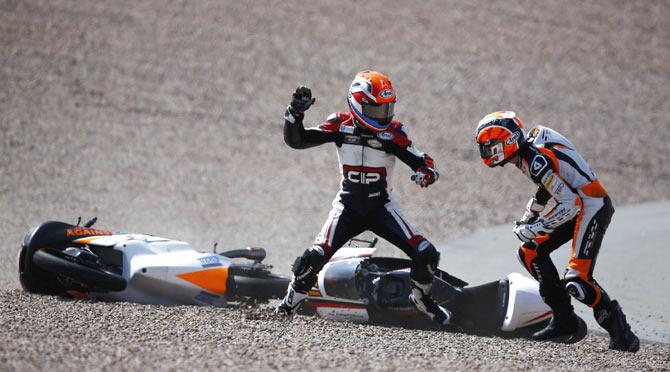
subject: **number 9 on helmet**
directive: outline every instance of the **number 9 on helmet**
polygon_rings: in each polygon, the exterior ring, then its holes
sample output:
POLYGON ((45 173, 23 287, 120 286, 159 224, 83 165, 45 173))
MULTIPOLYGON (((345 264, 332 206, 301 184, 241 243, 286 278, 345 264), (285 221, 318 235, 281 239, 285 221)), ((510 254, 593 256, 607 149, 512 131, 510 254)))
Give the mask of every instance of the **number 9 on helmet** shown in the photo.
POLYGON ((479 121, 476 131, 476 141, 479 145, 480 155, 484 163, 489 167, 502 166, 508 162, 517 152, 525 140, 524 125, 513 111, 498 111, 487 115, 479 121))

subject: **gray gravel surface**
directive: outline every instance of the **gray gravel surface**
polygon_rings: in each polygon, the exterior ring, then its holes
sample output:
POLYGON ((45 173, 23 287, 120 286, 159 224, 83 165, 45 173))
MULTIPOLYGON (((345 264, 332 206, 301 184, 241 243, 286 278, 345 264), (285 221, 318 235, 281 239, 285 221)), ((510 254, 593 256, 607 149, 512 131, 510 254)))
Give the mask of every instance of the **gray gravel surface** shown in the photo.
MULTIPOLYGON (((248 369, 477 369, 669 369, 669 347, 645 344, 640 354, 630 355, 605 351, 606 340, 594 335, 576 347, 520 341, 330 323, 302 317, 288 324, 265 318, 264 312, 82 303, 20 293, 13 264, 22 235, 40 220, 98 216, 102 227, 126 229, 183 239, 204 250, 218 240, 220 246, 266 245, 278 271, 286 273, 293 258, 309 245, 326 217, 339 182, 333 146, 295 152, 282 143, 282 112, 297 83, 310 83, 318 100, 306 119, 317 124, 331 112, 346 109, 345 92, 355 72, 369 66, 390 74, 398 93, 397 117, 406 123, 417 146, 433 155, 444 177, 429 190, 418 190, 408 179, 411 171, 399 164, 394 187, 407 216, 435 243, 445 242, 481 227, 512 221, 522 209, 533 186, 512 170, 487 170, 480 162, 471 137, 476 121, 486 113, 503 108, 516 110, 527 124, 544 123, 566 133, 589 160, 617 204, 670 199, 670 169, 667 164, 670 137, 670 7, 667 1, 424 1, 420 2, 156 1, 3 0, 0 4, 0 243, 1 369, 190 368, 214 369, 229 363, 248 369)), ((385 245, 382 254, 395 252, 385 245)))
POLYGON ((642 370, 668 368, 670 361, 666 346, 648 344, 637 354, 603 351, 603 337, 588 336, 579 346, 484 337, 440 332, 388 328, 327 321, 309 317, 296 316, 290 323, 272 318, 267 311, 252 309, 237 310, 185 307, 168 307, 122 304, 91 303, 25 294, 17 289, 0 292, 3 331, 0 340, 4 346, 0 362, 10 369, 74 370, 79 368, 113 370, 123 369, 136 370, 150 366, 182 370, 189 369, 321 370, 446 370, 506 370, 529 369, 591 370, 598 369, 642 370), (51 308, 26 315, 25 306, 51 308), (37 342, 39 334, 49 336, 48 342, 37 342))

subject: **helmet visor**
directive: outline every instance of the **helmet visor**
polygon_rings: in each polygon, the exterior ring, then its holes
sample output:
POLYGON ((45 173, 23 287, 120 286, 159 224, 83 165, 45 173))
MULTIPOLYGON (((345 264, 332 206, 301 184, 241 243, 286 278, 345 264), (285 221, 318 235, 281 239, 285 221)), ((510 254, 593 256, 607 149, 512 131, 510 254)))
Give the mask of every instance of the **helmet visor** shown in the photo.
POLYGON ((480 155, 482 159, 487 159, 502 153, 503 151, 502 141, 498 140, 493 141, 488 141, 485 143, 480 143, 479 146, 480 155))
POLYGON ((367 117, 372 119, 382 124, 385 124, 391 121, 394 115, 394 102, 389 102, 380 104, 370 103, 362 103, 362 114, 367 117))

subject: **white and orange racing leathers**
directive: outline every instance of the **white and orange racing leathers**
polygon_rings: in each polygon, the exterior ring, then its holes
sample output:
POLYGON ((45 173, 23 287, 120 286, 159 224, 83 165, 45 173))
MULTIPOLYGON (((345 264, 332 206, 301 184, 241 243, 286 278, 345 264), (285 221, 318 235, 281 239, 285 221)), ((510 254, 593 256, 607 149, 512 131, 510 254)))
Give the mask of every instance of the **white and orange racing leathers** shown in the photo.
POLYGON ((537 126, 530 133, 526 143, 519 151, 516 166, 539 186, 537 193, 529 202, 522 223, 530 225, 519 225, 515 231, 524 242, 517 252, 524 267, 540 282, 540 293, 552 310, 559 316, 572 311, 568 293, 581 302, 597 310, 609 306, 611 300, 593 277, 594 266, 605 233, 614 212, 612 203, 607 193, 588 164, 576 150, 574 145, 558 132, 547 127, 537 126), (550 258, 550 253, 572 239, 572 253, 562 281, 550 258), (540 233, 527 240, 523 237, 522 226, 542 225, 540 233), (538 216, 552 197, 556 203, 555 207, 543 217, 538 216))

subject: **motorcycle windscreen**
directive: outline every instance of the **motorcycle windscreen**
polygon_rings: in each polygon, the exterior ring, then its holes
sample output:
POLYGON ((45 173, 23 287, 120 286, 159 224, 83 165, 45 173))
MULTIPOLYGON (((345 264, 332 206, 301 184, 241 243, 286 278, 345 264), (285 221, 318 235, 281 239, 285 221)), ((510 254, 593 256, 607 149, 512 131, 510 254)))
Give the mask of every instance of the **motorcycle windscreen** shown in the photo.
POLYGON ((333 262, 328 266, 324 275, 324 287, 323 289, 327 296, 352 300, 360 300, 360 296, 356 286, 356 269, 358 268, 360 261, 356 260, 345 260, 333 262))

